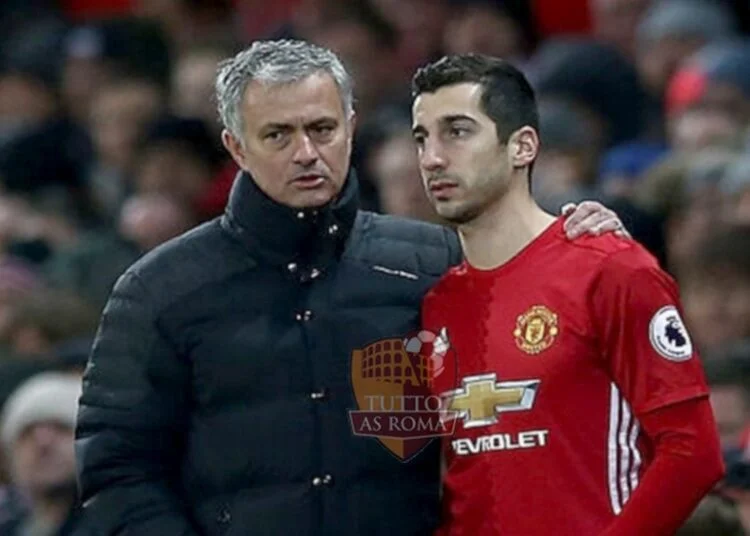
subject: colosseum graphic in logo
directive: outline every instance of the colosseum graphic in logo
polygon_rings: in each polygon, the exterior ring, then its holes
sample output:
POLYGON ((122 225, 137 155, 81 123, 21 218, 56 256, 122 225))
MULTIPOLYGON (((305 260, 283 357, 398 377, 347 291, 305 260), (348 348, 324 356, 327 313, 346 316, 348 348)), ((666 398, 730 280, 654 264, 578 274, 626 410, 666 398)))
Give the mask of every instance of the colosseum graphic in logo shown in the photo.
POLYGON ((431 391, 433 381, 437 376, 448 374, 455 378, 455 359, 451 358, 451 349, 446 331, 442 330, 438 335, 425 330, 412 337, 387 339, 374 342, 352 354, 352 384, 358 408, 349 413, 354 434, 377 438, 384 447, 403 461, 410 459, 427 445, 434 437, 452 434, 455 420, 445 418, 440 397, 431 391))

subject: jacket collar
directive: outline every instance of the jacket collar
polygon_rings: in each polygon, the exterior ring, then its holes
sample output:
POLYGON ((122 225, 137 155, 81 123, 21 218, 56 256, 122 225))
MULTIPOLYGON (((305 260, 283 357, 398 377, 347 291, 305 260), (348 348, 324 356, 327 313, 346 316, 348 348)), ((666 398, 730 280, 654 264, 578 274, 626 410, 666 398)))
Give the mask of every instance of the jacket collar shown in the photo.
POLYGON ((269 198, 257 185, 248 173, 240 171, 235 179, 221 224, 240 240, 257 260, 281 266, 303 278, 312 275, 313 279, 334 260, 339 257, 353 225, 358 208, 358 185, 355 173, 351 171, 338 198, 327 205, 313 209, 297 209, 283 205, 269 198))

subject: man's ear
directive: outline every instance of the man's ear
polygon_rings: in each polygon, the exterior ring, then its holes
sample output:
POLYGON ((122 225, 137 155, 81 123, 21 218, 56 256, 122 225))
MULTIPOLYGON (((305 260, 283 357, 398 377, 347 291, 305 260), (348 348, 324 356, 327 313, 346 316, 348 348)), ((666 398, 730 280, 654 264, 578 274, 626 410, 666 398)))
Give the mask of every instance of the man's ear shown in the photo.
MULTIPOLYGON (((356 112, 352 111, 347 121, 348 125, 349 133, 350 145, 353 139, 357 123, 357 117, 356 112)), ((351 146, 350 149, 351 152, 351 146)))
POLYGON ((508 143, 510 162, 514 168, 520 168, 527 167, 534 162, 538 154, 540 147, 540 142, 538 134, 536 130, 529 126, 524 126, 517 130, 511 135, 508 143))
POLYGON ((245 171, 248 171, 246 163, 247 162, 246 157, 245 150, 241 141, 234 136, 229 130, 223 129, 221 136, 222 142, 224 146, 231 155, 233 159, 240 168, 245 171))

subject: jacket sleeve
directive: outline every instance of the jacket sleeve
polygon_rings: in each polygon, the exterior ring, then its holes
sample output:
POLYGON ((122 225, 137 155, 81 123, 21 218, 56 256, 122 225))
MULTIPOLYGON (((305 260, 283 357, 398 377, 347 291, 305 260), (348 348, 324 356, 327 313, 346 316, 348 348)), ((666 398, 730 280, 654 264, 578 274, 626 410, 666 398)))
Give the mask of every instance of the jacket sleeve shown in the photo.
POLYGON ((185 431, 190 377, 189 368, 161 333, 143 285, 134 273, 128 272, 119 279, 105 308, 84 378, 76 434, 76 451, 79 482, 87 516, 98 535, 191 536, 198 534, 192 528, 178 495, 170 489, 175 480, 185 431))

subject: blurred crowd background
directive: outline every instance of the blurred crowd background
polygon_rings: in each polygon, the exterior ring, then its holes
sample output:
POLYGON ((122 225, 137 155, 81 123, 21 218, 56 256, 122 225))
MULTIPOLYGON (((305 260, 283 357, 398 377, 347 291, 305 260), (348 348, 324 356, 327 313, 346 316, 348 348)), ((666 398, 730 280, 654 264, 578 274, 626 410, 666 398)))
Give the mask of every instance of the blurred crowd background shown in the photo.
POLYGON ((410 76, 416 67, 445 53, 483 52, 509 59, 528 75, 539 94, 543 148, 533 174, 533 194, 543 206, 556 213, 565 202, 597 198, 618 212, 635 238, 648 247, 681 285, 687 323, 704 360, 729 471, 716 493, 703 502, 683 534, 743 534, 738 518, 750 529, 750 304, 750 0, 159 0, 3 0, 0 4, 0 403, 4 407, 0 419, 0 536, 89 535, 75 500, 73 429, 81 375, 102 307, 117 276, 145 251, 221 213, 237 169, 223 149, 212 92, 217 63, 257 39, 289 37, 310 40, 336 51, 354 75, 359 119, 354 164, 360 177, 363 208, 437 222, 423 193, 410 132, 410 76))

